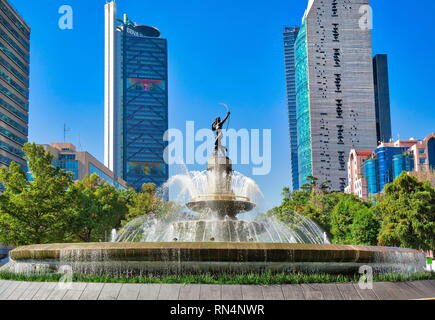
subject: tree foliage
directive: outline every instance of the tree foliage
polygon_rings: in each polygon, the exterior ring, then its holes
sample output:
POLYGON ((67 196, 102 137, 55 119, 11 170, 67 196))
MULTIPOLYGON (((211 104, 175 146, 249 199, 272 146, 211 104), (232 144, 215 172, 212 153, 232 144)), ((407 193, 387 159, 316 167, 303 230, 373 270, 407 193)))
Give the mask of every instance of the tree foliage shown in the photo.
POLYGON ((0 196, 0 241, 14 246, 38 243, 58 242, 63 240, 68 226, 64 211, 70 206, 70 200, 67 191, 73 179, 70 174, 51 165, 53 157, 40 146, 33 144, 27 144, 23 146, 29 170, 32 175, 32 181, 28 181, 25 170, 16 163, 12 162, 8 168, 4 167, 0 168, 0 181, 6 190, 0 196))
POLYGON ((418 249, 433 250, 435 246, 435 189, 431 186, 429 182, 419 182, 416 178, 403 172, 393 183, 386 185, 384 194, 378 197, 376 207, 380 214, 382 219, 382 224, 381 231, 379 235, 379 244, 382 245, 413 248, 418 249))
POLYGON ((175 203, 170 201, 164 201, 159 198, 157 192, 156 186, 153 183, 143 184, 141 192, 135 193, 131 195, 128 205, 128 212, 122 224, 124 225, 133 220, 141 216, 146 215, 155 215, 161 217, 165 216, 169 213, 174 212, 179 209, 175 203))
POLYGON ((364 203, 352 195, 346 195, 336 204, 331 213, 331 235, 332 233, 334 243, 368 245, 376 245, 377 241, 377 237, 379 230, 379 220, 368 203, 364 203))
POLYGON ((70 231, 72 234, 72 239, 84 242, 104 241, 108 240, 108 234, 111 229, 118 228, 122 219, 124 218, 128 211, 127 205, 128 199, 127 193, 117 189, 94 174, 92 176, 76 181, 69 190, 70 196, 73 200, 70 209, 70 231))
POLYGON ((82 180, 73 182, 71 174, 53 165, 53 156, 42 147, 34 144, 26 144, 23 148, 32 178, 28 179, 26 171, 19 165, 13 162, 9 167, 0 168, 0 182, 4 186, 4 191, 0 196, 0 241, 13 246, 41 243, 66 242, 77 241, 86 242, 107 240, 111 230, 119 227, 138 216, 150 214, 161 215, 176 209, 173 203, 160 200, 157 195, 156 187, 152 184, 143 185, 142 192, 136 193, 133 189, 125 190, 117 189, 97 176, 93 175, 82 180))
POLYGON ((283 201, 281 205, 268 212, 284 222, 291 222, 295 213, 301 214, 315 221, 322 229, 328 233, 332 242, 336 243, 362 245, 376 245, 380 226, 380 220, 379 215, 370 202, 363 201, 353 195, 337 192, 330 192, 329 185, 330 181, 319 183, 318 179, 314 177, 308 177, 309 183, 305 184, 301 190, 290 192, 289 188, 284 188, 283 193, 283 201))

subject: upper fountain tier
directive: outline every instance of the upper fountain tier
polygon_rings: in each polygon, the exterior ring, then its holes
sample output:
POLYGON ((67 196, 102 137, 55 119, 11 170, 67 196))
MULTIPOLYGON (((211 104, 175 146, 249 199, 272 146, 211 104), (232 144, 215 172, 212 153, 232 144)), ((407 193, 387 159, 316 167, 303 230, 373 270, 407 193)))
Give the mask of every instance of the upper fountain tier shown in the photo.
POLYGON ((236 195, 231 188, 232 172, 233 172, 231 160, 227 157, 216 154, 208 160, 208 170, 211 178, 208 182, 207 193, 196 196, 189 202, 185 205, 190 209, 194 211, 208 214, 215 213, 219 218, 224 219, 226 216, 233 220, 237 214, 252 210, 256 205, 247 197, 236 195))

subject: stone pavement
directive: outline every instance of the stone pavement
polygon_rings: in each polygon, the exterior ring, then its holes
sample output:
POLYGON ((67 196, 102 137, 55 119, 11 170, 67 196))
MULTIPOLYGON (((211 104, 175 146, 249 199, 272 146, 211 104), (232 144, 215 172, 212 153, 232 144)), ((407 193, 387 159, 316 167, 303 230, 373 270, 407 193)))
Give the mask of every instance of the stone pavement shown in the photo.
POLYGON ((314 300, 391 300, 424 299, 435 298, 435 280, 416 281, 396 283, 378 282, 373 284, 373 290, 361 290, 357 283, 327 284, 273 285, 268 286, 246 285, 209 285, 177 284, 131 284, 109 283, 72 283, 70 288, 62 289, 58 283, 40 282, 28 282, 0 280, 0 300, 314 300))

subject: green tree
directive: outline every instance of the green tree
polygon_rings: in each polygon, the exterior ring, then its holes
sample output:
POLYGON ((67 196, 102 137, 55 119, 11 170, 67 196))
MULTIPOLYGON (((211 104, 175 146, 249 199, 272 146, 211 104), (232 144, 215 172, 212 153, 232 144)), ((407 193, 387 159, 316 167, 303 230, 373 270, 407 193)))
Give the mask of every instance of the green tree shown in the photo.
POLYGON ((63 240, 67 227, 68 218, 66 211, 70 203, 67 191, 72 182, 72 175, 52 165, 53 156, 41 146, 29 143, 24 145, 23 149, 29 170, 32 176, 32 181, 28 181, 26 173, 19 164, 12 162, 8 168, 4 167, 0 168, 0 181, 6 190, 0 195, 0 241, 15 246, 39 243, 59 242, 63 240))
POLYGON ((143 215, 147 215, 151 213, 155 210, 156 205, 159 200, 156 194, 157 190, 155 184, 149 183, 143 185, 141 192, 136 193, 130 200, 128 207, 128 213, 125 220, 129 221, 143 215))
POLYGON ((356 200, 354 196, 348 195, 343 195, 331 212, 331 233, 333 237, 333 243, 348 243, 351 238, 351 228, 353 221, 354 216, 356 212, 363 209, 363 204, 356 200))
POLYGON ((144 215, 149 215, 154 214, 154 215, 162 217, 166 215, 179 209, 177 205, 173 202, 169 201, 169 202, 161 200, 158 196, 157 191, 155 184, 149 183, 143 185, 141 192, 136 193, 132 194, 129 200, 128 205, 128 213, 122 223, 124 225, 134 219, 144 215))
POLYGON ((415 177, 411 176, 404 172, 392 183, 385 186, 385 192, 377 198, 377 204, 376 208, 380 213, 382 220, 381 230, 378 239, 380 245, 384 245, 427 250, 432 250, 435 246, 435 189, 431 186, 429 182, 419 182, 415 177))
POLYGON ((379 227, 379 219, 372 209, 370 203, 363 202, 353 195, 346 194, 341 192, 329 192, 329 181, 325 181, 319 185, 315 177, 309 177, 310 183, 306 184, 306 189, 292 192, 286 187, 283 191, 283 201, 281 205, 270 210, 269 214, 273 215, 283 222, 289 222, 293 221, 295 212, 303 215, 313 220, 325 231, 330 235, 331 240, 335 243, 362 244, 376 244, 379 227))
POLYGON ((117 189, 97 176, 94 173, 91 177, 86 177, 82 180, 76 181, 69 190, 70 196, 72 200, 70 208, 70 229, 72 240, 85 242, 100 241, 105 241, 107 236, 113 228, 118 228, 122 219, 125 217, 128 211, 127 205, 128 199, 131 195, 129 191, 125 191, 117 189))
POLYGON ((375 212, 374 208, 369 208, 363 207, 356 212, 351 225, 350 232, 351 236, 349 240, 351 244, 360 245, 377 245, 377 238, 380 231, 380 220, 378 216, 375 212))

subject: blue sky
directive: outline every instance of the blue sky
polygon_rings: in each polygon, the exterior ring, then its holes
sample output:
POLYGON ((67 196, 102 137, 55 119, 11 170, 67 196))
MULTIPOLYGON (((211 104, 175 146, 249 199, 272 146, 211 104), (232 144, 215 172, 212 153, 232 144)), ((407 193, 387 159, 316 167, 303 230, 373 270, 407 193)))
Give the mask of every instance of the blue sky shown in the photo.
MULTIPOLYGON (((308 0, 271 0, 267 1, 239 0, 165 0, 154 1, 133 0, 118 0, 118 14, 128 13, 131 20, 158 27, 169 44, 170 127, 183 129, 187 120, 194 120, 197 127, 209 127, 214 116, 223 110, 217 103, 224 102, 232 106, 231 128, 272 128, 272 170, 269 175, 254 177, 262 189, 269 206, 279 204, 282 187, 290 184, 290 165, 282 35, 283 25, 299 25, 308 0)), ((39 143, 63 141, 63 126, 65 122, 70 130, 67 134, 67 141, 74 143, 103 161, 104 96, 104 0, 10 0, 32 28, 31 45, 30 140, 39 143), (62 30, 58 29, 59 7, 65 4, 71 5, 74 11, 74 30, 62 30)), ((414 6, 403 0, 389 1, 377 0, 372 2, 374 12, 373 53, 388 53, 389 63, 393 136, 403 138, 422 138, 435 130, 433 75, 435 68, 435 37, 432 32, 435 28, 435 3, 431 0, 420 1, 414 6)), ((248 175, 252 172, 248 166, 237 166, 237 170, 248 175)))

